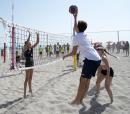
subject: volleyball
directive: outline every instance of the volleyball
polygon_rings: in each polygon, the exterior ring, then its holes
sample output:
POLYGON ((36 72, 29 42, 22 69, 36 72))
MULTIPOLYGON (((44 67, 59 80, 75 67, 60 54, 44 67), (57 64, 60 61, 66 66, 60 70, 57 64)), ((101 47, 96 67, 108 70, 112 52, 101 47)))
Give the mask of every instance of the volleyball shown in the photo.
POLYGON ((71 5, 69 8, 69 12, 72 14, 74 14, 78 11, 78 7, 75 5, 71 5))

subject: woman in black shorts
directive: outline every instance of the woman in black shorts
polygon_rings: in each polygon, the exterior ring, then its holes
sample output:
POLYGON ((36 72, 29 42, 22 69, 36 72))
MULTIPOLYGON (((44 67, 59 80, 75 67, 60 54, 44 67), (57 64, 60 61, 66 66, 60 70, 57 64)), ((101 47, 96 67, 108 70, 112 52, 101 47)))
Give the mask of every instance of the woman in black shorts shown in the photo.
POLYGON ((99 93, 100 87, 101 82, 105 79, 105 87, 110 98, 111 104, 113 101, 113 96, 111 88, 111 85, 114 74, 114 72, 112 68, 112 66, 111 68, 108 60, 108 59, 106 55, 105 50, 103 47, 100 47, 96 48, 96 49, 101 57, 102 58, 101 63, 98 69, 97 75, 96 88, 97 90, 96 95, 100 94, 99 93))
MULTIPOLYGON (((37 33, 36 32, 37 36, 37 40, 35 44, 33 45, 32 46, 28 39, 27 42, 26 40, 24 52, 25 62, 25 67, 30 67, 34 66, 33 55, 33 48, 35 48, 39 42, 39 34, 37 33)), ((30 69, 26 70, 26 75, 24 85, 24 98, 26 98, 26 94, 27 84, 27 82, 29 87, 29 91, 32 95, 32 81, 33 69, 30 69)))

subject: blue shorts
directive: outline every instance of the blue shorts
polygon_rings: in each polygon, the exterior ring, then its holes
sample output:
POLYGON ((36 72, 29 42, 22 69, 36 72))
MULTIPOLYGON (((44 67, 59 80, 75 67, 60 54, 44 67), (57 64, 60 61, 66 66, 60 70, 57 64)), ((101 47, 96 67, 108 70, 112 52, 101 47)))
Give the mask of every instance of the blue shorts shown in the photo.
POLYGON ((100 65, 101 61, 102 60, 96 61, 92 60, 88 60, 87 57, 84 61, 84 64, 82 70, 81 77, 89 79, 91 79, 92 76, 95 76, 97 70, 100 65))

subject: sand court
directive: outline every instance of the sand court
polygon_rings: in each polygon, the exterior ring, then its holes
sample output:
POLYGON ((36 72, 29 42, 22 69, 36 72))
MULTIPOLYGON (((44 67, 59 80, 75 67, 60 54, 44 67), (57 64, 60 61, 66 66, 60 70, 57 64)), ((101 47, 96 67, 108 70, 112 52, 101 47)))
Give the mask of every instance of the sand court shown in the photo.
POLYGON ((24 75, 24 71, 22 74, 15 76, 10 77, 0 78, 0 113, 3 114, 58 114, 111 114, 129 114, 130 112, 130 96, 129 98, 130 90, 130 85, 129 87, 130 79, 129 70, 130 66, 129 61, 130 63, 130 58, 120 56, 119 60, 112 58, 114 57, 109 57, 110 61, 111 64, 115 71, 115 76, 112 83, 112 88, 114 97, 114 101, 113 104, 109 105, 109 98, 103 84, 102 85, 100 94, 98 98, 95 98, 95 84, 96 78, 93 78, 91 82, 90 87, 88 94, 84 100, 84 104, 85 106, 80 105, 78 106, 73 106, 69 104, 74 98, 76 94, 79 82, 81 68, 77 69, 77 71, 73 71, 72 65, 71 58, 69 58, 63 61, 59 61, 53 64, 43 67, 34 70, 33 82, 32 83, 33 92, 33 96, 28 95, 27 99, 23 99, 23 91, 24 75))

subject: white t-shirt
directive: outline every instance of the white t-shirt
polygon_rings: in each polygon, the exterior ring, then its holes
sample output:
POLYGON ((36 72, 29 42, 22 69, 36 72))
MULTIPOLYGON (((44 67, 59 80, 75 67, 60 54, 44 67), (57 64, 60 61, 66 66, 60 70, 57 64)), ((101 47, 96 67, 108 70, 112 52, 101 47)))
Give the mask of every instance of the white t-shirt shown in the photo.
POLYGON ((87 35, 85 35, 82 31, 81 33, 77 33, 77 34, 73 39, 73 46, 78 46, 80 53, 83 57, 88 59, 91 60, 95 60, 96 61, 101 60, 101 58, 98 53, 93 47, 91 44, 91 42, 88 38, 87 35))

